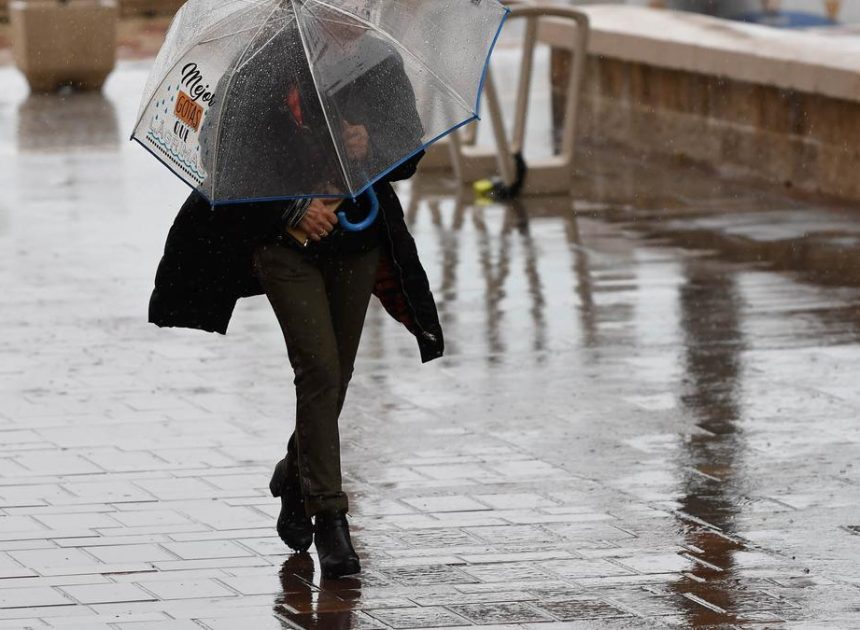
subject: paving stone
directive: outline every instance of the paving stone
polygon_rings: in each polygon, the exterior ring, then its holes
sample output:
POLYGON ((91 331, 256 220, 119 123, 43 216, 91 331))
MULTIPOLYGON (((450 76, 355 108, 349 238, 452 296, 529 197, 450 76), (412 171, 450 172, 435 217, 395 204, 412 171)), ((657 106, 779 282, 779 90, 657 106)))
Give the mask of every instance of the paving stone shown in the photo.
POLYGON ((475 495, 475 498, 481 502, 497 509, 528 509, 552 507, 558 505, 540 494, 522 493, 499 493, 497 494, 481 494, 475 495))
POLYGON ((552 618, 540 612, 527 603, 507 602, 491 603, 457 604, 447 605, 447 608, 477 624, 502 623, 506 624, 531 622, 550 621, 552 618))
POLYGON ((35 522, 32 518, 24 516, 0 516, 0 533, 5 534, 10 534, 26 532, 32 532, 38 529, 38 522, 35 522))
POLYGON ((422 606, 430 606, 437 605, 448 606, 452 604, 492 602, 508 602, 531 601, 539 598, 537 596, 523 591, 507 590, 498 590, 493 592, 477 593, 468 593, 450 592, 420 596, 412 596, 412 600, 416 603, 422 606))
POLYGON ((486 510, 490 508, 480 503, 465 496, 452 495, 450 496, 404 497, 402 501, 422 511, 429 512, 452 512, 466 510, 486 510))
POLYGON ((430 564, 419 566, 391 567, 380 570, 382 574, 393 581, 405 585, 443 584, 447 583, 456 584, 476 582, 475 578, 457 568, 448 565, 430 564))
POLYGON ((250 556, 246 557, 224 558, 221 557, 209 559, 191 560, 182 560, 162 562, 155 562, 151 565, 159 571, 187 571, 197 569, 208 569, 212 568, 227 569, 238 567, 256 567, 265 566, 269 567, 273 564, 266 559, 258 556, 250 556))
POLYGON ((423 608, 400 609, 402 608, 375 610, 368 612, 371 616, 393 628, 425 628, 464 625, 464 618, 440 607, 422 607, 423 608))
POLYGON ((119 528, 123 526, 114 519, 110 517, 110 513, 98 512, 91 513, 43 514, 35 515, 36 519, 50 529, 57 530, 61 530, 65 528, 72 529, 82 529, 119 528))
POLYGON ((110 514, 111 518, 128 527, 154 526, 158 527, 167 525, 186 524, 191 521, 187 517, 174 510, 162 510, 128 511, 124 512, 120 511, 110 514))
POLYGON ((538 603, 534 605, 540 610, 545 611, 554 618, 564 621, 573 621, 585 619, 598 619, 631 616, 627 612, 596 599, 578 598, 574 599, 538 603))
POLYGON ((121 623, 115 625, 120 630, 199 630, 200 625, 190 620, 170 620, 166 621, 148 621, 121 623))
MULTIPOLYGON (((270 613, 266 615, 255 615, 244 618, 241 623, 245 627, 263 630, 283 630, 290 627, 286 622, 270 613)), ((216 617, 205 617, 200 620, 204 628, 211 630, 235 630, 237 627, 237 620, 232 617, 224 618, 220 619, 216 617)), ((306 625, 301 627, 314 627, 306 625)))
POLYGON ((390 536, 399 540, 406 544, 409 548, 424 547, 448 547, 458 545, 470 545, 480 541, 469 532, 464 531, 454 528, 440 529, 430 529, 396 532, 390 536))
POLYGON ((146 562, 155 561, 175 560, 177 557, 169 553, 162 547, 158 545, 148 544, 124 544, 119 545, 88 547, 87 552, 97 558, 101 561, 109 564, 114 563, 146 562))
POLYGON ((550 560, 537 563, 541 568, 563 577, 576 579, 581 578, 632 574, 633 571, 604 560, 593 560, 563 559, 561 560, 550 560))
POLYGON ((252 555, 251 552, 246 550, 232 542, 228 541, 205 541, 201 542, 166 543, 162 546, 175 555, 185 560, 199 560, 221 558, 235 558, 248 556, 252 555))
POLYGON ((696 564, 691 558, 677 553, 673 554, 642 554, 637 557, 625 557, 623 556, 615 558, 618 563, 631 568, 641 573, 675 573, 692 570, 696 564))
POLYGON ((83 604, 94 604, 118 602, 151 601, 156 598, 131 584, 119 584, 103 583, 101 584, 85 584, 70 586, 63 586, 61 590, 83 604))
POLYGON ((187 479, 172 478, 168 479, 140 480, 136 484, 158 499, 167 500, 198 499, 213 496, 218 493, 216 488, 198 479, 187 479))
POLYGON ((135 503, 143 501, 154 501, 155 497, 132 483, 121 481, 108 481, 76 482, 73 481, 63 484, 63 488, 68 492, 70 496, 47 497, 53 504, 69 504, 118 503, 122 502, 135 503))
POLYGON ((13 608, 33 608, 49 606, 66 606, 72 602, 59 591, 53 588, 47 587, 34 587, 32 588, 18 588, 0 589, 0 608, 4 609, 13 608))
POLYGON ((105 471, 80 455, 75 454, 59 453, 53 450, 45 451, 30 451, 16 455, 15 461, 29 471, 38 475, 73 475, 104 472, 105 471))
POLYGON ((50 571, 68 568, 87 567, 96 568, 100 563, 93 557, 79 550, 73 549, 46 549, 42 550, 27 550, 10 552, 9 555, 23 565, 39 571, 50 571))
POLYGON ((479 554, 460 554, 461 558, 468 563, 473 564, 500 562, 511 562, 532 561, 572 557, 569 551, 559 550, 557 551, 530 551, 506 553, 502 552, 479 554))
MULTIPOLYGON (((282 583, 278 580, 276 576, 268 575, 262 575, 258 576, 243 576, 223 577, 218 580, 241 595, 248 595, 269 594, 273 595, 282 593, 284 588, 282 583)), ((308 587, 305 585, 302 590, 308 587)))
POLYGON ((495 527, 475 527, 469 529, 469 533, 489 542, 493 542, 504 541, 508 543, 513 543, 522 542, 535 544, 556 542, 561 539, 556 535, 539 526, 531 525, 506 525, 495 527))
POLYGON ((212 579, 203 579, 199 580, 187 580, 171 581, 167 580, 149 581, 138 581, 137 585, 147 590, 157 598, 162 600, 185 599, 217 597, 230 597, 236 594, 230 590, 212 579))
POLYGON ((462 568, 463 571, 483 582, 511 582, 534 579, 534 580, 549 579, 551 575, 543 571, 536 565, 540 563, 524 562, 504 562, 488 564, 472 564, 462 568))

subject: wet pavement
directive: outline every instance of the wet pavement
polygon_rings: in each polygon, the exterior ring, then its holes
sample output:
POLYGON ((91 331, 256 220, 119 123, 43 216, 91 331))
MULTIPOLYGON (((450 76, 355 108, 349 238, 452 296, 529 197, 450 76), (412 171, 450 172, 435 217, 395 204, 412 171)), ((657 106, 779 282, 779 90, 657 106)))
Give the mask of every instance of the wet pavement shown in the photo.
POLYGON ((514 205, 481 204, 431 175, 400 188, 439 305, 448 343, 447 357, 422 367, 412 338, 373 304, 342 425, 343 461, 354 539, 364 571, 351 579, 322 580, 314 553, 290 555, 273 531, 278 504, 266 491, 271 465, 283 452, 292 420, 292 380, 276 321, 263 297, 240 302, 227 337, 147 325, 147 301, 166 232, 187 190, 144 152, 126 141, 148 65, 128 62, 109 80, 104 97, 34 98, 13 69, 0 69, 0 313, 0 627, 134 630, 463 627, 548 629, 711 628, 860 629, 860 469, 860 388, 860 211, 603 150, 582 152, 574 199, 537 199, 514 205))

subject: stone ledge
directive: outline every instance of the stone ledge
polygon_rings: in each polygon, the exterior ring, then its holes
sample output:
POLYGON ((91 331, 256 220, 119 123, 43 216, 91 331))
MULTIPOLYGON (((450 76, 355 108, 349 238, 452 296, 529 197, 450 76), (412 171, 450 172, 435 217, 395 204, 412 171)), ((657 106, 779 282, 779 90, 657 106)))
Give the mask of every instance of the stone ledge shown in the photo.
MULTIPOLYGON (((793 32, 690 13, 630 6, 585 5, 576 7, 590 17, 592 30, 589 49, 592 54, 656 67, 722 77, 743 82, 824 95, 845 100, 860 101, 860 38, 826 36, 822 33, 793 32)), ((552 38, 552 28, 547 28, 544 40, 552 38)))
MULTIPOLYGON (((608 142, 646 153, 674 156, 705 164, 721 171, 768 180, 806 191, 817 192, 860 201, 860 195, 860 87, 860 40, 817 33, 794 33, 694 14, 634 7, 589 5, 582 8, 592 23, 587 70, 583 84, 578 130, 579 136, 598 142, 608 142)), ((556 49, 553 65, 561 67, 570 62, 572 31, 549 21, 539 30, 540 40, 556 49)), ((556 94, 562 94, 565 86, 555 84, 556 94)))

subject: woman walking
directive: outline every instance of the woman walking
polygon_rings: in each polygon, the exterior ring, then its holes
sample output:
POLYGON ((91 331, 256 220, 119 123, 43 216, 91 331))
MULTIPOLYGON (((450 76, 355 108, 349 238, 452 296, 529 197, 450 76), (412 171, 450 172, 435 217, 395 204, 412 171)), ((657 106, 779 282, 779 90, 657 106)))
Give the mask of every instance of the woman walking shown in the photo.
MULTIPOLYGON (((182 207, 168 235, 150 303, 150 321, 160 326, 190 327, 225 334, 237 299, 265 293, 281 327, 294 374, 297 402, 295 428, 287 441, 285 457, 275 465, 269 488, 282 505, 276 528, 284 543, 300 552, 314 543, 326 578, 358 573, 361 564, 351 542, 347 517, 349 502, 342 486, 338 421, 344 405, 370 297, 375 293, 388 312, 416 337, 423 362, 442 356, 443 338, 433 297, 391 182, 411 177, 423 155, 422 151, 390 171, 373 185, 381 211, 368 230, 348 232, 339 227, 333 199, 233 204, 213 209, 200 192, 193 192, 182 207)), ((260 107, 259 130, 247 129, 247 141, 230 148, 229 169, 217 170, 222 179, 233 177, 240 188, 243 173, 264 171, 272 177, 314 178, 316 169, 307 167, 335 157, 322 155, 306 130, 323 127, 312 120, 324 114, 314 105, 302 80, 294 84, 262 85, 258 82, 279 74, 264 67, 244 73, 257 84, 237 87, 269 103, 260 107), (283 143, 254 143, 254 135, 271 134, 273 129, 283 134, 283 143), (262 154, 258 146, 278 147, 262 154)), ((399 57, 392 55, 343 93, 344 111, 350 111, 350 120, 343 123, 342 140, 348 159, 360 161, 371 155, 383 160, 386 147, 375 141, 380 112, 403 110, 403 99, 415 101, 399 57)), ((369 202, 364 196, 342 202, 338 209, 354 220, 367 216, 369 202)), ((398 119, 396 135, 422 137, 417 112, 412 120, 398 119)))
MULTIPOLYGON (((435 303, 398 199, 390 182, 412 176, 420 156, 415 157, 375 185, 381 208, 379 218, 370 230, 355 235, 323 227, 333 225, 332 209, 319 200, 308 207, 299 223, 314 239, 306 248, 293 244, 286 232, 283 207, 266 203, 212 210, 206 199, 194 191, 181 208, 168 236, 150 302, 149 319, 155 325, 198 329, 225 334, 237 299, 266 293, 281 326, 294 372, 297 400, 296 429, 287 441, 286 455, 275 467, 269 490, 283 502, 276 529, 286 544, 298 551, 307 551, 313 538, 326 578, 358 572, 360 565, 350 540, 347 518, 348 501, 341 485, 338 419, 344 403, 370 295, 375 293, 389 314, 415 335, 423 363, 442 356, 444 346, 435 303)), ((361 204, 356 204, 347 211, 360 210, 361 204)))

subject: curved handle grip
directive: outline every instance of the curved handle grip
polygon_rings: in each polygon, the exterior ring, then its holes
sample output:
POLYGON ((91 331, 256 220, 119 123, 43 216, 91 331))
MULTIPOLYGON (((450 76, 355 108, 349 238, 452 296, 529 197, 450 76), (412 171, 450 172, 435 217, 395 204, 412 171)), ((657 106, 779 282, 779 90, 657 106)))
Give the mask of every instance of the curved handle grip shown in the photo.
POLYGON ((372 186, 365 191, 371 201, 371 207, 367 217, 362 221, 358 223, 352 223, 348 220, 344 211, 337 212, 339 223, 346 231, 357 232, 366 229, 372 225, 378 216, 379 208, 379 201, 372 186))

